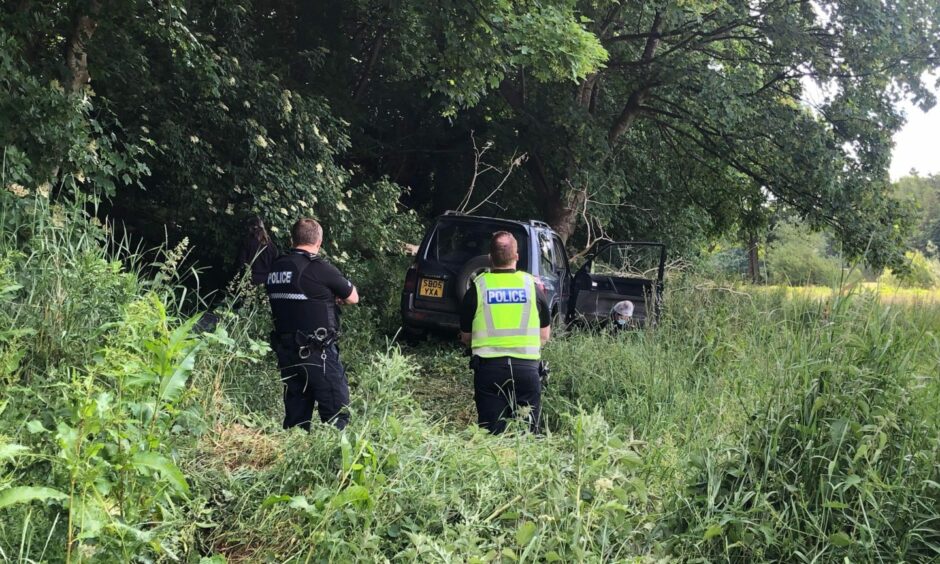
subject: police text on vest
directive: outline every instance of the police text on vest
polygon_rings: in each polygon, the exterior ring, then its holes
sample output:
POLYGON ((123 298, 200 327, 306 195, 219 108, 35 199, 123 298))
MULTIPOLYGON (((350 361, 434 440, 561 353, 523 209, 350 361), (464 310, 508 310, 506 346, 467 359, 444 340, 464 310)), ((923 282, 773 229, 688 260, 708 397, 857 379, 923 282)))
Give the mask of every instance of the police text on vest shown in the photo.
POLYGON ((267 284, 286 284, 291 282, 292 276, 292 271, 281 271, 279 272, 273 272, 269 273, 267 280, 267 284))
POLYGON ((527 289, 492 289, 486 291, 486 304, 520 304, 528 302, 527 289))

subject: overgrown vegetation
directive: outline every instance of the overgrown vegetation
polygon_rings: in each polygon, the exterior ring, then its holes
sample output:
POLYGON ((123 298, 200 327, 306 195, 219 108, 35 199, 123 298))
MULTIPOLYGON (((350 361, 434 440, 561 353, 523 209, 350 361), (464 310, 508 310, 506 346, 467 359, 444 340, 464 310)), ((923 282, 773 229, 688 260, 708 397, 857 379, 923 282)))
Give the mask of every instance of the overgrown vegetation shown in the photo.
POLYGON ((377 310, 362 310, 345 320, 354 418, 345 433, 319 425, 309 434, 279 430, 280 390, 273 361, 263 341, 268 318, 264 302, 244 295, 236 308, 219 309, 222 321, 213 333, 194 334, 193 299, 179 282, 180 249, 164 251, 154 265, 112 242, 105 230, 37 196, 38 208, 5 206, 0 253, 0 378, 6 392, 0 406, 0 552, 4 559, 46 561, 308 561, 350 560, 511 561, 647 560, 932 561, 940 556, 940 307, 886 306, 864 295, 815 300, 715 287, 688 276, 670 279, 665 316, 654 330, 617 334, 579 332, 562 336, 545 351, 555 370, 545 398, 548 433, 543 438, 516 431, 494 438, 474 428, 468 360, 450 343, 403 350, 375 330, 377 310))
POLYGON ((53 562, 464 561, 937 561, 940 557, 940 307, 931 288, 940 285, 937 176, 887 183, 890 137, 904 123, 896 102, 936 103, 927 81, 940 51, 940 11, 931 0, 778 2, 473 1, 251 0, 136 2, 21 0, 0 5, 0 534, 0 560, 53 562), (710 274, 769 271, 768 282, 827 285, 801 292, 719 286, 692 272, 671 272, 664 316, 652 330, 617 334, 577 332, 558 337, 545 351, 556 373, 544 397, 548 434, 488 436, 476 429, 467 359, 449 341, 402 349, 394 340, 403 245, 419 241, 421 221, 461 203, 493 215, 547 220, 573 251, 605 238, 662 239, 681 259, 713 264, 710 274), (281 389, 266 339, 270 322, 263 296, 230 278, 239 225, 260 212, 280 245, 292 220, 312 214, 327 228, 324 252, 363 290, 363 305, 345 314, 343 350, 352 383, 353 422, 344 433, 318 426, 310 434, 280 430, 281 389), (745 252, 697 252, 730 237, 747 241, 745 252), (826 86, 819 104, 808 105, 803 90, 812 82, 826 86), (844 258, 864 257, 872 271, 846 271, 844 258), (211 307, 221 321, 209 332, 200 317, 211 307))

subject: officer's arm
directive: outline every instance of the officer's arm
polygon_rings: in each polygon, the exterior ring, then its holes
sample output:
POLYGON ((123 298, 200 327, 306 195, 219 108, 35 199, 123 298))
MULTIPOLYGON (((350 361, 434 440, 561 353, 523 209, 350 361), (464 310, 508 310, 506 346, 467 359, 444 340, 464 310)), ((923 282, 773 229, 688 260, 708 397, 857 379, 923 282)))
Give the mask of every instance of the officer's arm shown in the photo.
POLYGON ((471 334, 473 319, 475 315, 477 304, 477 290, 475 284, 471 284, 463 298, 459 310, 460 341, 467 347, 471 347, 471 334))
POLYGON ((542 346, 550 340, 551 332, 551 312, 547 298, 543 288, 537 288, 536 292, 537 306, 540 324, 540 341, 542 346))
POLYGON ((354 285, 350 294, 346 299, 337 298, 337 302, 344 305, 353 305, 359 303, 359 298, 358 291, 354 285))

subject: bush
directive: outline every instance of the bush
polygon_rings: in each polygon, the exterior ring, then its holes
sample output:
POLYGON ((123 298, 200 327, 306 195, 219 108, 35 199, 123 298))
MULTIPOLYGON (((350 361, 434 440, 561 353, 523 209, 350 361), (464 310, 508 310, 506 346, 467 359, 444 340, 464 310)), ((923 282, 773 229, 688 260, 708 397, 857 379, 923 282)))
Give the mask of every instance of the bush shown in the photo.
POLYGON ((767 253, 767 266, 770 280, 775 284, 788 285, 821 285, 832 286, 839 285, 842 280, 843 271, 839 259, 826 254, 827 245, 825 235, 818 232, 812 232, 802 224, 786 221, 777 225, 773 232, 774 240, 770 243, 767 253))
POLYGON ((929 258, 919 251, 908 252, 905 256, 910 260, 910 270, 902 279, 902 283, 910 287, 917 287, 930 289, 940 285, 940 261, 936 258, 929 258))

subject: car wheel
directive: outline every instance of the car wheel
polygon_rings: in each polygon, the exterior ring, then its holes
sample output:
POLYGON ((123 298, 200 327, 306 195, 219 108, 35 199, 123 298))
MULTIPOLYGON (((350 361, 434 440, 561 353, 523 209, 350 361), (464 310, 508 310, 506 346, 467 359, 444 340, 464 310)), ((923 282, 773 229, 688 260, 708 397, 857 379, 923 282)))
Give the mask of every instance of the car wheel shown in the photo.
POLYGON ((470 286, 475 278, 487 270, 491 265, 489 255, 479 255, 467 261, 456 279, 456 292, 459 301, 462 301, 470 286))
POLYGON ((401 331, 400 337, 401 341, 410 346, 415 346, 426 340, 428 334, 426 329, 404 326, 401 331))
POLYGON ((557 306, 552 310, 551 323, 552 338, 563 335, 568 331, 568 324, 563 314, 559 310, 557 306))

